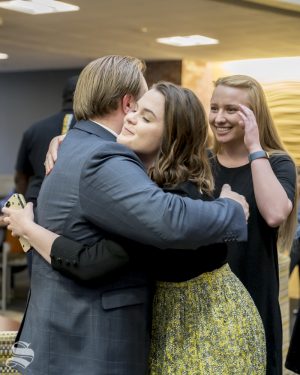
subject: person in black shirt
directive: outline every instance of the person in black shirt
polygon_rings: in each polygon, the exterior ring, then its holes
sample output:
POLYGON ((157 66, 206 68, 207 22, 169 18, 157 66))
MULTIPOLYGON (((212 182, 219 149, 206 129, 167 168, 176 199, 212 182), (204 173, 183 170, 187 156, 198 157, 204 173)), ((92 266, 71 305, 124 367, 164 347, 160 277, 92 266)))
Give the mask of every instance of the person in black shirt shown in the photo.
MULTIPOLYGON (((122 272, 122 267, 127 268, 121 255, 122 248, 132 265, 145 270, 157 281, 153 310, 152 343, 150 358, 150 374, 161 374, 198 373, 265 374, 265 340, 262 322, 251 297, 226 263, 227 251, 226 244, 218 244, 200 248, 196 250, 161 250, 123 239, 118 239, 112 235, 93 247, 82 248, 77 252, 79 245, 61 236, 55 239, 52 249, 52 267, 76 279, 108 277, 103 270, 107 265, 107 252, 120 256, 118 272, 122 272), (65 258, 68 252, 68 267, 65 258)), ((132 149, 141 159, 152 179, 166 191, 196 199, 213 200, 212 195, 214 185, 206 149, 208 130, 204 109, 199 101, 191 91, 169 83, 162 82, 157 84, 139 100, 136 108, 126 116, 122 131, 118 138, 118 142, 132 149)), ((24 234, 44 257, 44 253, 33 238, 37 236, 45 242, 49 232, 28 220, 24 234)), ((226 237, 226 242, 235 241, 234 235, 226 237)), ((232 194, 228 186, 222 194, 232 194)), ((49 243, 47 255, 45 259, 49 261, 49 243)), ((11 223, 11 228, 16 231, 16 225, 11 223)), ((30 207, 26 207, 25 212, 29 211, 30 207)))
POLYGON ((78 77, 74 76, 68 79, 64 87, 62 95, 62 107, 60 111, 50 116, 31 125, 24 133, 19 149, 16 164, 15 180, 16 192, 24 195, 27 202, 32 202, 36 207, 36 202, 45 174, 44 162, 50 141, 54 137, 61 134, 65 134, 75 123, 75 119, 73 111, 73 97, 78 77))
MULTIPOLYGON (((15 176, 15 191, 24 195, 26 202, 32 202, 35 208, 37 199, 45 174, 44 162, 50 141, 54 137, 61 134, 64 134, 76 123, 73 111, 73 97, 78 77, 74 76, 68 79, 64 87, 62 95, 62 109, 58 112, 48 117, 33 124, 24 132, 17 156, 15 176)), ((31 274, 31 252, 27 252, 27 260, 29 275, 31 274)))
POLYGON ((289 250, 293 239, 297 211, 296 196, 296 173, 295 164, 284 148, 278 135, 271 116, 262 87, 255 79, 242 75, 234 75, 218 79, 215 83, 215 89, 212 96, 210 107, 209 121, 215 140, 213 152, 212 163, 215 180, 215 196, 217 196, 223 184, 228 183, 233 189, 246 197, 250 208, 250 214, 248 222, 248 242, 228 245, 228 262, 233 271, 246 287, 255 302, 264 324, 267 347, 267 375, 278 375, 282 373, 282 331, 279 301, 279 278, 277 244, 281 250, 289 250))
MULTIPOLYGON (((286 359, 285 366, 288 369, 300 375, 300 311, 299 307, 292 312, 297 315, 296 316, 289 347, 286 359)), ((290 254, 291 261, 290 264, 290 276, 293 271, 298 264, 298 274, 300 269, 300 204, 299 200, 300 192, 300 169, 298 165, 297 170, 297 177, 298 199, 298 220, 296 233, 293 242, 292 248, 290 254)))
POLYGON ((291 339, 290 343, 285 364, 285 367, 295 373, 300 374, 300 309, 298 309, 296 319, 294 325, 291 339))

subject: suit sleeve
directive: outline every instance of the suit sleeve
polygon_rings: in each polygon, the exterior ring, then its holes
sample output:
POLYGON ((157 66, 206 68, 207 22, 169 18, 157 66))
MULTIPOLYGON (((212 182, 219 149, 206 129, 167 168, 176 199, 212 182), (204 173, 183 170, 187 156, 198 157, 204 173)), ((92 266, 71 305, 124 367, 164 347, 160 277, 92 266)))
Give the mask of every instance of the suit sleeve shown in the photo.
POLYGON ((122 146, 117 144, 110 144, 110 149, 94 155, 83 167, 80 185, 80 202, 85 218, 108 232, 146 244, 161 248, 195 249, 211 243, 233 241, 245 241, 247 237, 247 230, 245 217, 241 205, 231 199, 220 199, 210 202, 198 201, 163 192, 155 183, 150 180, 138 158, 122 146))

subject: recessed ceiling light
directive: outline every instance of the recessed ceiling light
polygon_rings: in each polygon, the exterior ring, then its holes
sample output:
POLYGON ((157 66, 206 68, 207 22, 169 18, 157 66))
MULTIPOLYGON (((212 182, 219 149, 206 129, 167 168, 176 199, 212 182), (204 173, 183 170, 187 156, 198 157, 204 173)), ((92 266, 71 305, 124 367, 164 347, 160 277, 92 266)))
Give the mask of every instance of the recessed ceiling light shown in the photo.
POLYGON ((159 38, 155 40, 159 43, 166 44, 174 46, 183 47, 188 46, 207 45, 218 44, 219 42, 218 40, 210 38, 205 36, 197 35, 191 35, 189 36, 175 36, 173 37, 159 38))
POLYGON ((7 59, 8 58, 8 54, 4 53, 0 53, 0 59, 7 59))
POLYGON ((300 5, 300 0, 279 0, 279 2, 287 3, 292 4, 300 5))
POLYGON ((300 56, 296 56, 292 57, 281 57, 261 59, 238 60, 232 61, 222 62, 222 71, 226 72, 226 74, 245 74, 251 76, 255 78, 260 82, 292 81, 300 81, 300 73, 299 69, 300 63, 300 56))
POLYGON ((299 12, 300 10, 300 0, 247 0, 253 3, 256 3, 261 4, 265 6, 278 8, 281 9, 285 9, 299 12))
POLYGON ((38 14, 43 14, 63 12, 78 11, 80 8, 77 6, 59 1, 51 0, 12 0, 10 1, 6 1, 0 2, 0 7, 10 10, 22 12, 35 15, 38 14))

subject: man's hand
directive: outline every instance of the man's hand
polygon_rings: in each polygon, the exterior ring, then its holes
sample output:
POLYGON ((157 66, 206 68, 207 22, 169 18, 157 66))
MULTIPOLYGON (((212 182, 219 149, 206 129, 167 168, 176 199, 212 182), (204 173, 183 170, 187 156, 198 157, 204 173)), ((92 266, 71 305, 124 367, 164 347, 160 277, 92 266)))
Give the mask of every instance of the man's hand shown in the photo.
POLYGON ((48 175, 51 171, 52 170, 57 159, 57 153, 60 145, 64 139, 65 137, 65 135, 61 135, 55 137, 51 140, 44 164, 45 165, 46 175, 48 175))
POLYGON ((247 221, 249 217, 249 206, 244 196, 232 191, 230 185, 226 184, 224 184, 221 191, 220 198, 227 198, 232 199, 241 204, 244 211, 245 216, 247 221))

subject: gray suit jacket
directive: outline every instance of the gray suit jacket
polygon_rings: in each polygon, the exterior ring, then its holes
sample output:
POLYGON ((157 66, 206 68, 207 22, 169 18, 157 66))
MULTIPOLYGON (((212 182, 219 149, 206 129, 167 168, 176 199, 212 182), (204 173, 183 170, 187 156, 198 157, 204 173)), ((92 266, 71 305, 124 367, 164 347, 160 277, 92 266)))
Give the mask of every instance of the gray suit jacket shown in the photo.
MULTIPOLYGON (((132 152, 114 142, 113 135, 95 123, 88 121, 81 121, 69 132, 60 149, 58 160, 52 173, 44 180, 38 201, 38 222, 50 230, 83 243, 91 244, 104 237, 110 232, 162 248, 195 248, 208 243, 235 240, 246 240, 246 225, 243 211, 240 205, 228 199, 220 199, 214 202, 203 202, 164 193, 148 178, 140 161, 132 152)), ((39 375, 56 374, 77 375, 142 375, 147 373, 147 360, 149 345, 151 298, 151 284, 145 272, 132 267, 127 267, 110 278, 92 284, 71 280, 54 270, 38 254, 34 252, 30 296, 22 327, 19 333, 19 340, 29 343, 34 353, 34 361, 21 373, 39 375)))

